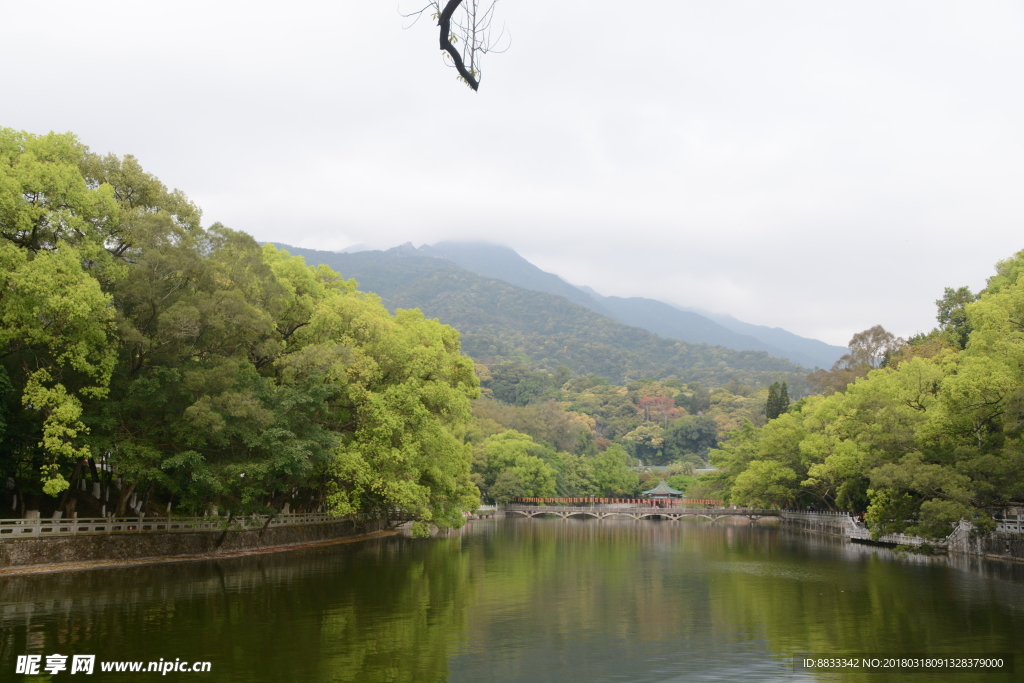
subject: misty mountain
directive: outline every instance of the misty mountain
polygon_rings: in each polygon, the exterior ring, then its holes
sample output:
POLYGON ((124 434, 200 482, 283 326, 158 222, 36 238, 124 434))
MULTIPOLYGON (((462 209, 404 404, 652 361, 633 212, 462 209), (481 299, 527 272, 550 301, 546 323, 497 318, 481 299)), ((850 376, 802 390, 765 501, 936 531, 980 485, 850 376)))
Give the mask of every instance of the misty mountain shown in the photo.
MULTIPOLYGON (((753 337, 775 347, 789 349, 814 360, 819 367, 828 369, 843 355, 850 351, 847 347, 828 344, 819 340, 802 337, 781 328, 756 325, 741 321, 729 315, 713 313, 684 307, 676 306, 679 310, 693 312, 703 316, 738 334, 753 337)), ((808 367, 808 363, 801 363, 808 367)))
POLYGON ((424 245, 419 248, 421 253, 449 260, 465 269, 482 276, 501 280, 523 288, 561 296, 577 304, 613 318, 613 314, 588 293, 572 285, 556 275, 542 270, 508 247, 485 243, 441 242, 433 245, 424 245))
POLYGON ((736 350, 758 350, 806 367, 830 367, 847 349, 804 338, 782 329, 749 324, 728 316, 717 316, 642 297, 604 297, 589 287, 573 286, 556 275, 543 271, 508 247, 478 242, 442 242, 434 245, 423 245, 418 251, 449 260, 470 271, 486 277, 496 278, 524 288, 561 296, 626 325, 640 327, 661 336, 691 343, 721 346, 736 350))
POLYGON ((551 371, 564 364, 577 374, 597 374, 617 383, 643 377, 662 378, 672 377, 717 386, 734 379, 745 384, 763 385, 782 378, 795 388, 803 383, 804 368, 761 351, 739 351, 703 344, 693 344, 661 337, 646 330, 625 325, 561 296, 519 287, 502 280, 485 277, 406 244, 386 251, 362 251, 354 253, 324 252, 278 245, 312 265, 324 264, 359 282, 360 289, 378 294, 389 309, 415 308, 461 331, 464 351, 478 361, 490 363, 512 360, 527 362, 532 367, 551 371))
POLYGON ((759 350, 781 358, 785 358, 806 367, 813 367, 818 364, 813 358, 768 344, 752 336, 738 334, 707 318, 694 312, 682 311, 666 303, 656 300, 638 297, 623 298, 619 297, 602 297, 599 301, 612 312, 612 317, 622 323, 643 328, 662 336, 694 343, 704 343, 739 350, 759 350))

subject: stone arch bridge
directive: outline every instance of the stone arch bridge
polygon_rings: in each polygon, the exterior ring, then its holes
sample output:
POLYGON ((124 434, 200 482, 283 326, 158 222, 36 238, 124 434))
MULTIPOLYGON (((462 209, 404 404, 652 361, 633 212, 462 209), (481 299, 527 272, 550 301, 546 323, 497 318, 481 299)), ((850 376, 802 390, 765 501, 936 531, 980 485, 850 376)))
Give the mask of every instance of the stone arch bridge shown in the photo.
POLYGON ((586 507, 514 505, 506 505, 503 509, 507 516, 519 516, 529 518, 545 515, 553 515, 565 519, 575 516, 587 516, 602 519, 610 517, 629 517, 635 520, 647 518, 676 519, 687 517, 704 518, 713 522, 727 517, 744 517, 753 522, 766 517, 779 517, 779 511, 771 510, 740 508, 660 508, 648 506, 610 507, 586 507))

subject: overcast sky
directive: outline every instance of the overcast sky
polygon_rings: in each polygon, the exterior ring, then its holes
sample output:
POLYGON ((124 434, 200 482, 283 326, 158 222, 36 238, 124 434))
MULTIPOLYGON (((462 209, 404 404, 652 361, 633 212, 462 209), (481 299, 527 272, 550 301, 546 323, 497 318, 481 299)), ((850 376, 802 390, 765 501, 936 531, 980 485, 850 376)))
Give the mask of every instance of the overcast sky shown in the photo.
POLYGON ((0 97, 0 125, 33 132, 73 131, 95 151, 134 155, 168 185, 183 190, 203 208, 205 223, 219 221, 264 239, 329 250, 361 242, 376 248, 477 238, 511 246, 541 267, 607 295, 646 296, 708 309, 838 344, 875 323, 905 336, 934 326, 934 301, 946 286, 982 287, 996 262, 1024 248, 1024 3, 1005 1, 650 0, 646 2, 500 0, 495 19, 512 33, 510 49, 485 58, 480 92, 471 92, 442 61, 430 17, 407 29, 397 9, 417 9, 415 2, 323 0, 19 2, 0 0, 5 27, 0 45, 5 84, 0 97))

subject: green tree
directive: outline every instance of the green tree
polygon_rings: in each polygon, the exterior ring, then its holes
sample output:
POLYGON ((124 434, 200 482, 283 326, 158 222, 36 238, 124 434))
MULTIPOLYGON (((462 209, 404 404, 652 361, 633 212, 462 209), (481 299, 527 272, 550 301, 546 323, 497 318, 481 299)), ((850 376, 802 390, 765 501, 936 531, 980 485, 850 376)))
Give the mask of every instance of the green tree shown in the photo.
POLYGON ((773 420, 788 410, 790 402, 787 383, 783 381, 781 384, 778 382, 773 383, 770 387, 765 409, 765 413, 768 420, 773 420))
POLYGON ((649 464, 663 464, 664 458, 663 446, 665 430, 654 423, 645 422, 622 437, 622 441, 629 447, 634 457, 649 464))
POLYGON ((767 460, 755 460, 750 463, 749 467, 736 478, 731 497, 733 501, 755 507, 768 508, 780 508, 792 503, 794 496, 794 488, 799 479, 794 471, 778 462, 767 460))
POLYGON ((556 450, 591 454, 596 453, 593 430, 597 427, 593 418, 566 409, 565 405, 552 400, 534 403, 526 406, 513 406, 504 404, 498 401, 483 398, 474 403, 473 413, 476 418, 493 421, 503 427, 528 434, 536 440, 553 446, 556 450))
POLYGON ((967 305, 978 300, 978 296, 972 293, 968 287, 962 287, 955 289, 946 287, 942 298, 936 300, 938 323, 945 339, 960 349, 966 348, 972 329, 966 310, 967 305))
POLYGON ((514 362, 505 362, 490 368, 490 379, 488 385, 496 399, 511 405, 524 406, 548 396, 555 388, 556 379, 543 372, 531 372, 528 366, 522 363, 514 362))
POLYGON ((774 382, 769 388, 768 398, 765 407, 765 414, 768 420, 771 420, 779 416, 779 392, 780 390, 778 382, 774 382))
POLYGON ((696 382, 690 384, 689 388, 692 392, 689 400, 688 411, 693 415, 701 415, 710 408, 711 402, 711 393, 709 389, 696 382))
POLYGON ((45 492, 53 496, 68 487, 60 466, 88 454, 82 440, 88 429, 82 419, 83 401, 105 396, 116 358, 112 340, 114 317, 109 297, 103 292, 96 267, 106 254, 104 247, 105 229, 117 220, 118 208, 110 186, 90 187, 78 168, 87 150, 73 135, 36 136, 0 128, 0 362, 14 392, 20 395, 21 405, 7 431, 7 457, 26 464, 40 476, 45 492))
POLYGON ((639 482, 639 476, 630 469, 632 459, 626 451, 617 445, 613 445, 594 458, 593 465, 594 479, 599 491, 600 495, 609 497, 622 496, 630 496, 636 494, 639 482))
POLYGON ((850 353, 844 355, 834 364, 830 371, 818 370, 807 376, 808 382, 819 390, 825 393, 832 393, 845 390, 847 386, 858 378, 867 375, 871 370, 883 367, 905 346, 906 341, 885 330, 882 326, 878 325, 853 335, 849 343, 850 353))
POLYGON ((327 508, 340 514, 401 515, 441 526, 457 526, 480 499, 470 479, 471 449, 462 442, 477 384, 471 361, 461 354, 459 334, 414 310, 389 314, 376 296, 364 294, 326 267, 309 268, 300 260, 219 225, 203 230, 198 209, 180 192, 170 191, 131 157, 94 156, 71 135, 34 136, 2 129, 0 137, 0 470, 14 480, 20 501, 39 491, 89 503, 67 480, 91 475, 116 513, 124 513, 129 500, 140 510, 157 498, 193 511, 212 505, 237 513, 278 511, 286 501, 298 509, 327 508))
POLYGON ((560 452, 552 463, 557 471, 556 489, 559 496, 575 496, 580 497, 595 496, 600 492, 593 466, 593 458, 586 457, 564 452, 560 452))
POLYGON ((554 497, 556 494, 557 470, 546 460, 554 454, 527 435, 513 430, 506 430, 485 439, 478 447, 480 454, 474 460, 474 467, 481 476, 484 487, 482 492, 494 497, 493 488, 503 473, 508 473, 499 492, 509 490, 514 482, 520 487, 521 495, 529 497, 554 497))
POLYGON ((706 458, 710 449, 717 446, 719 430, 718 425, 714 418, 708 415, 695 417, 691 416, 683 417, 673 421, 665 431, 663 446, 666 459, 677 460, 688 454, 696 454, 702 458, 706 458))
POLYGON ((529 496, 528 491, 516 472, 510 470, 506 470, 499 473, 489 491, 492 498, 498 505, 505 505, 512 499, 529 496))

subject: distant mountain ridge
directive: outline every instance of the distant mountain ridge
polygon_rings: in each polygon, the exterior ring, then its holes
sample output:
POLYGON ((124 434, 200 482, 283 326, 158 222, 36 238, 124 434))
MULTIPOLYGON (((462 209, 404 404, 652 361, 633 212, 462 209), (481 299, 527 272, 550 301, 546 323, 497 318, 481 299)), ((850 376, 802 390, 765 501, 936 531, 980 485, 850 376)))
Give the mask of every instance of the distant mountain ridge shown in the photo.
POLYGON ((424 245, 418 248, 420 252, 450 261, 476 274, 505 281, 523 288, 556 295, 612 318, 611 312, 603 307, 588 293, 572 285, 556 275, 542 270, 508 247, 483 243, 440 242, 434 245, 424 245))
POLYGON ((574 286, 556 275, 543 271, 510 248, 486 243, 447 241, 419 247, 420 252, 447 259, 476 274, 506 281, 517 286, 560 296, 624 324, 642 328, 664 337, 692 343, 720 346, 736 350, 755 350, 786 359, 805 367, 831 367, 848 349, 801 337, 782 329, 744 323, 730 316, 715 315, 643 297, 604 297, 589 287, 574 286))
MULTIPOLYGON (((385 251, 327 252, 277 245, 315 265, 322 263, 357 281, 361 289, 378 294, 389 308, 415 308, 461 330, 464 351, 479 361, 524 360, 534 367, 551 371, 564 364, 577 374, 600 374, 616 383, 646 377, 663 378, 674 377, 718 387, 734 379, 745 384, 763 385, 784 378, 793 386, 803 383, 804 369, 791 362, 760 351, 740 351, 660 337, 644 329, 629 326, 560 295, 520 287, 503 280, 484 276, 408 244, 385 251)), ((570 286, 557 278, 553 286, 570 286)), ((590 295, 575 289, 577 298, 590 295)))
POLYGON ((797 352, 820 361, 819 366, 828 369, 843 355, 850 351, 847 347, 831 345, 816 339, 801 337, 782 328, 756 325, 741 321, 729 315, 712 313, 679 306, 674 306, 680 310, 698 313, 739 334, 755 337, 768 344, 783 348, 790 348, 797 352))
POLYGON ((696 343, 705 343, 738 350, 756 350, 766 352, 774 356, 790 360, 806 367, 813 367, 816 363, 800 354, 795 354, 761 341, 751 336, 738 334, 697 313, 679 310, 665 302, 639 297, 602 297, 599 301, 612 311, 613 318, 623 323, 644 328, 661 336, 696 343))

